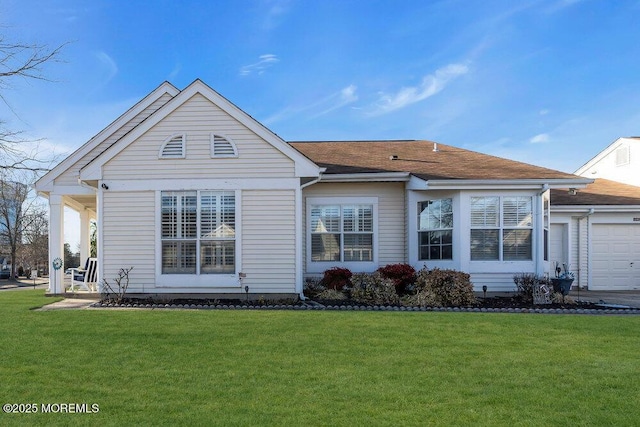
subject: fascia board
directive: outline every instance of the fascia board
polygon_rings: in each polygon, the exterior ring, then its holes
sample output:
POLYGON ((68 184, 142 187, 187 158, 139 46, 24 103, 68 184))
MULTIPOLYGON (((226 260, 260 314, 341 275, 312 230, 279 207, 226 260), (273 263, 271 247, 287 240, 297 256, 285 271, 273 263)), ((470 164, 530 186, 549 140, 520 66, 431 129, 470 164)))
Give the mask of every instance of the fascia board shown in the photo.
POLYGON ((53 181, 59 176, 69 169, 75 163, 108 138, 114 133, 166 93, 174 97, 179 93, 178 89, 170 83, 165 81, 159 86, 88 141, 58 164, 50 171, 38 180, 35 184, 37 190, 46 191, 51 191, 53 188, 53 181))
POLYGON ((296 176, 310 176, 314 177, 320 175, 320 168, 277 136, 212 89, 200 80, 196 80, 152 115, 91 162, 80 171, 80 180, 101 179, 102 173, 102 166, 114 157, 131 143, 158 123, 190 98, 199 93, 273 146, 285 155, 293 160, 296 166, 296 176))

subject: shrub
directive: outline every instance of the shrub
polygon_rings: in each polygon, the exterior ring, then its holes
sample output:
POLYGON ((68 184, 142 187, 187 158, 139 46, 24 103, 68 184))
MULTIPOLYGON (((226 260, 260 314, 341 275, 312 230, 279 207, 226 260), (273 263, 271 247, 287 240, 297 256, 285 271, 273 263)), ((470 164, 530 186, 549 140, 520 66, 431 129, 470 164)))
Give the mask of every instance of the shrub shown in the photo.
POLYGON ((326 289, 321 283, 321 280, 318 278, 307 278, 305 281, 303 291, 304 295, 312 298, 317 296, 318 294, 326 289))
POLYGON ((432 307, 441 305, 438 301, 433 291, 429 289, 425 289, 420 291, 413 295, 407 295, 402 298, 402 305, 410 307, 432 307))
POLYGON ((398 305, 399 299, 394 282, 390 279, 383 277, 381 273, 376 272, 371 274, 365 273, 360 273, 353 275, 351 279, 352 287, 350 291, 352 299, 357 302, 370 305, 398 305))
POLYGON ((546 285, 549 289, 553 289, 549 280, 549 279, 537 275, 532 273, 522 273, 513 276, 513 280, 516 286, 518 295, 524 303, 533 303, 533 291, 535 287, 546 285))
POLYGON ((433 301, 433 306, 466 306, 473 305, 476 301, 472 285, 469 274, 462 272, 448 269, 442 270, 437 268, 430 270, 424 269, 417 273, 415 285, 416 287, 416 300, 419 301, 429 302, 433 301))
POLYGON ((391 279, 394 283, 398 294, 404 294, 411 288, 415 280, 416 271, 411 265, 402 263, 390 264, 380 268, 377 270, 384 278, 391 279))
POLYGON ((345 268, 335 267, 325 271, 321 284, 328 289, 341 290, 350 285, 350 279, 352 276, 352 272, 345 268))
POLYGON ((326 289, 318 293, 316 297, 321 300, 345 300, 347 299, 347 295, 342 291, 337 290, 333 289, 326 289))

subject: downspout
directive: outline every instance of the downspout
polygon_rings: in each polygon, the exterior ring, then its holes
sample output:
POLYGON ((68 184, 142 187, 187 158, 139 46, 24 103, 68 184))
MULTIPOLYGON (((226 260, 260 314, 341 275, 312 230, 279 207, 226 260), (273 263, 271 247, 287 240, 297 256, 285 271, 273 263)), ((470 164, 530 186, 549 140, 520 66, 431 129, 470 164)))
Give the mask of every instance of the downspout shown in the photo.
MULTIPOLYGON (((308 187, 321 181, 322 177, 322 173, 326 171, 326 168, 322 168, 318 177, 318 178, 312 180, 300 186, 300 199, 301 197, 300 206, 300 217, 302 217, 302 211, 303 207, 302 198, 302 190, 308 187)), ((302 284, 298 290, 298 294, 301 301, 307 300, 304 294, 304 283, 300 283, 302 284)), ((300 242, 300 251, 303 252, 302 243, 302 235, 299 240, 300 242)), ((300 277, 301 281, 304 281, 304 273, 302 270, 300 277)), ((301 262, 300 269, 302 269, 302 265, 306 262, 300 256, 301 262)), ((302 226, 302 234, 306 233, 305 232, 305 228, 303 223, 302 226)))
POLYGON ((582 277, 582 273, 581 263, 582 259, 581 236, 581 220, 587 217, 587 290, 589 287, 590 282, 591 258, 591 238, 589 230, 589 217, 595 212, 595 208, 590 208, 588 212, 584 215, 577 218, 578 220, 577 246, 578 276, 578 287, 581 287, 582 277))
POLYGON ((537 231, 537 241, 542 243, 538 243, 535 253, 536 260, 535 265, 536 271, 536 275, 542 276, 544 272, 544 254, 545 248, 543 247, 545 243, 544 238, 544 201, 543 196, 550 188, 548 183, 542 184, 541 190, 538 194, 537 202, 539 205, 538 212, 537 231))

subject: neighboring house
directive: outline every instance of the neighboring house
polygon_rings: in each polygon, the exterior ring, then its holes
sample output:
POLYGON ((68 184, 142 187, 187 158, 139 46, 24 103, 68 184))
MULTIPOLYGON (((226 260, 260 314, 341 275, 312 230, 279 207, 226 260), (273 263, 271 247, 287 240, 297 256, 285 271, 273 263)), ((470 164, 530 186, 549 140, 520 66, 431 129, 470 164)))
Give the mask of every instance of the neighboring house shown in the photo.
MULTIPOLYGON (((287 143, 198 79, 181 92, 169 83, 164 83, 39 180, 35 189, 50 200, 50 261, 63 255, 64 205, 81 212, 81 259, 89 255, 89 219, 97 219, 99 282, 116 278, 119 269, 132 267, 129 290, 131 294, 227 295, 252 294, 276 296, 302 294, 304 278, 321 275, 324 270, 337 266, 357 271, 372 271, 385 264, 407 262, 418 268, 452 268, 470 273, 476 289, 513 290, 512 275, 527 272, 541 275, 549 272, 550 188, 584 188, 591 179, 426 141, 316 142, 287 143)), ((49 293, 62 294, 62 271, 58 271, 49 293)))
POLYGON ((640 137, 624 137, 616 140, 575 172, 578 175, 589 178, 603 178, 635 186, 640 186, 640 137))
POLYGON ((567 190, 552 190, 551 260, 568 264, 576 274, 576 285, 593 290, 631 290, 640 289, 640 172, 640 137, 618 139, 575 172, 585 178, 595 178, 595 182, 585 189, 574 192, 567 190))

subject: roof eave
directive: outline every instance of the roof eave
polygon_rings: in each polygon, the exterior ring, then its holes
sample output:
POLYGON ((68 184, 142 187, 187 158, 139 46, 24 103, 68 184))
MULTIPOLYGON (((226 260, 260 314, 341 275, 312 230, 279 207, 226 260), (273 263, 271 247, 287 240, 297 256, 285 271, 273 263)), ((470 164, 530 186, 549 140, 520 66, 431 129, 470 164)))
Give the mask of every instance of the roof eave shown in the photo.
POLYGON ((500 179, 484 180, 448 179, 444 180, 425 180, 418 177, 412 176, 411 183, 411 189, 421 190, 434 189, 443 190, 480 189, 539 189, 544 188, 548 189, 555 188, 584 188, 595 180, 586 178, 535 179, 510 179, 498 180, 500 179))
POLYGON ((361 173, 339 174, 322 174, 320 181, 323 182, 408 182, 411 177, 409 172, 374 172, 372 173, 361 173))

